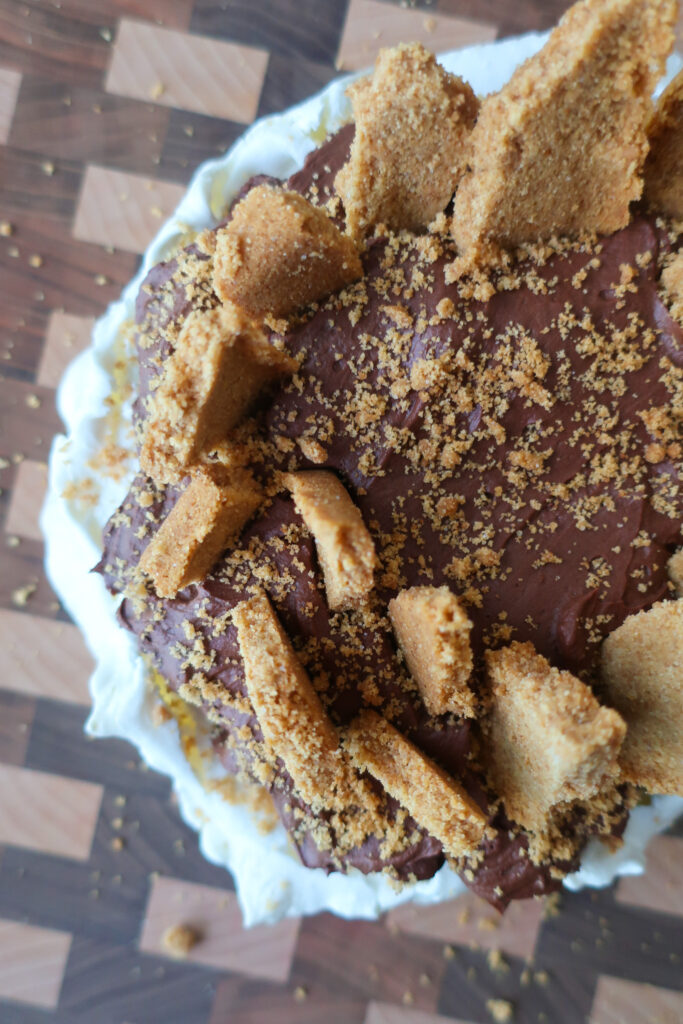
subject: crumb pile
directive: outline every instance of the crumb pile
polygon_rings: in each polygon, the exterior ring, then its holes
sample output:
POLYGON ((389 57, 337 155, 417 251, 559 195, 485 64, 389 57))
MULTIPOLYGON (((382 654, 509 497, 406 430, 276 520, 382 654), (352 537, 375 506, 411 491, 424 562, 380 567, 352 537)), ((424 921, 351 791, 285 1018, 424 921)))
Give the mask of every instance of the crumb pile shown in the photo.
MULTIPOLYGON (((671 46, 676 5, 668 0, 582 0, 558 27, 544 51, 520 69, 501 93, 482 101, 416 44, 382 52, 374 76, 351 88, 355 121, 326 142, 288 182, 254 180, 221 226, 149 273, 136 309, 140 386, 136 409, 142 469, 108 526, 99 571, 123 600, 119 615, 173 691, 204 714, 225 768, 268 788, 305 864, 330 870, 384 871, 401 881, 429 878, 448 858, 469 885, 497 906, 556 888, 592 834, 616 845, 641 785, 651 791, 683 792, 683 611, 680 543, 683 514, 683 352, 680 213, 658 200, 653 162, 673 152, 667 132, 681 87, 674 84, 656 112, 648 98, 671 46), (639 207, 649 135, 656 139, 639 207), (556 199, 559 166, 566 170, 561 204, 556 199), (654 18, 646 46, 632 46, 654 18)), ((682 170, 666 192, 680 195, 682 170)))

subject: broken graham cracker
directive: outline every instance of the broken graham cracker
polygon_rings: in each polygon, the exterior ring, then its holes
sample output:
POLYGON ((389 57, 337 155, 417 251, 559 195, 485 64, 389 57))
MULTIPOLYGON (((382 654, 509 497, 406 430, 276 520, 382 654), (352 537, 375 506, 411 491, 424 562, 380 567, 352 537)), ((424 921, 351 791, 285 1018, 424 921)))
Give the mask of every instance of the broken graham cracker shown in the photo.
POLYGON ((625 622, 605 639, 602 650, 602 673, 609 699, 626 721, 628 729, 619 759, 623 777, 651 792, 683 795, 683 600, 661 601, 648 610, 628 617, 625 622))
POLYGON ((610 234, 629 223, 629 203, 642 195, 641 169, 648 150, 647 127, 652 111, 651 95, 673 45, 677 0, 581 0, 568 11, 542 50, 525 62, 500 92, 485 99, 471 137, 469 159, 471 168, 456 193, 452 233, 465 258, 455 262, 454 273, 464 272, 480 261, 495 259, 500 247, 509 248, 559 235, 575 237, 594 232, 610 234))
POLYGON ((425 755, 378 713, 364 709, 345 732, 344 744, 356 769, 368 772, 380 781, 385 790, 398 801, 427 832, 439 840, 447 853, 456 858, 466 856, 474 852, 486 834, 487 818, 459 784, 425 755))
POLYGON ((336 729, 326 713, 304 667, 299 660, 265 593, 261 591, 252 598, 237 605, 233 611, 233 622, 237 628, 239 645, 244 664, 247 691, 266 742, 284 764, 302 798, 313 807, 324 807, 345 777, 345 763, 336 729))
POLYGON ((452 712, 464 717, 474 717, 476 709, 475 697, 468 684, 473 668, 473 658, 469 639, 472 624, 456 596, 446 587, 417 586, 402 591, 388 604, 389 616, 398 641, 405 656, 409 671, 417 684, 428 711, 434 716, 452 712))
POLYGON ((299 194, 267 185, 252 188, 236 207, 229 223, 217 232, 214 262, 214 289, 223 302, 233 301, 257 319, 269 314, 276 317, 285 316, 344 287, 362 276, 363 270, 354 242, 340 231, 324 210, 311 204, 299 194))
POLYGON ((344 203, 347 230, 354 238, 361 238, 374 226, 381 223, 395 230, 425 228, 448 204, 466 168, 466 143, 477 116, 479 103, 470 86, 459 78, 446 72, 422 45, 414 43, 380 50, 373 75, 352 84, 347 91, 353 107, 355 132, 348 160, 336 177, 335 188, 344 203))
POLYGON ((626 730, 625 723, 615 710, 600 705, 587 685, 569 672, 556 669, 528 643, 517 643, 485 654, 493 707, 487 725, 488 738, 487 747, 492 789, 501 797, 508 817, 531 831, 542 833, 546 830, 552 811, 558 804, 592 797, 616 776, 617 758, 626 730))
POLYGON ((158 484, 176 482, 201 456, 224 440, 229 430, 240 421, 258 394, 268 383, 296 369, 296 362, 268 343, 266 336, 242 311, 231 303, 207 312, 194 312, 188 318, 179 336, 176 348, 165 363, 160 383, 152 396, 140 454, 141 467, 158 484))
POLYGON ((667 263, 662 272, 660 280, 663 292, 663 297, 670 309, 671 315, 683 324, 683 253, 678 253, 667 263))
POLYGON ((679 598, 683 598, 683 548, 681 548, 672 555, 667 564, 667 569, 669 576, 675 587, 679 598))
POLYGON ((173 598, 178 591, 192 583, 202 580, 209 572, 232 538, 236 536, 258 507, 262 496, 260 488, 247 470, 230 471, 221 466, 203 466, 194 471, 190 482, 143 553, 138 568, 151 578, 158 597, 173 598))
POLYGON ((649 206, 657 212, 678 220, 683 219, 683 72, 680 72, 669 85, 660 98, 648 129, 650 149, 644 168, 644 196, 649 206))
POLYGON ((319 561, 323 572, 328 604, 333 611, 353 608, 363 603, 372 589, 377 558, 373 540, 363 521, 361 514, 343 485, 332 472, 315 470, 285 474, 284 483, 291 493, 297 509, 314 538, 319 561))

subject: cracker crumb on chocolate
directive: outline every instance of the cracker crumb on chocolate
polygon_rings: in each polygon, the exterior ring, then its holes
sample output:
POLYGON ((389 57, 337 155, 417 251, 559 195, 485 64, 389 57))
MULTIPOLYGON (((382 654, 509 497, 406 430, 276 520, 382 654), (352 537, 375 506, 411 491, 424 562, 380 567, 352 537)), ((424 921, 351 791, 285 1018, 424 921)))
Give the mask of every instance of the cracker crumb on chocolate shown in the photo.
POLYGON ((683 600, 659 602, 648 610, 631 616, 604 641, 602 652, 602 672, 609 699, 623 717, 628 728, 619 759, 620 767, 625 778, 651 792, 683 795, 683 600))
POLYGON ((445 71, 421 44, 413 43, 380 50, 373 75, 352 84, 347 91, 353 106, 355 133, 348 161, 336 177, 335 186, 344 203, 347 230, 353 237, 360 238, 376 225, 385 224, 394 230, 424 228, 448 205, 466 166, 468 137, 476 119, 479 104, 470 86, 461 79, 445 71))
POLYGON ((472 624, 456 596, 445 586, 439 588, 423 586, 403 590, 389 602, 389 617, 411 673, 417 684, 426 706, 432 715, 451 713, 472 718, 476 712, 476 698, 468 684, 474 667, 469 637, 472 624))
POLYGON ((362 276, 362 266, 353 241, 341 232, 324 209, 314 206, 298 193, 267 185, 253 187, 235 209, 228 225, 217 232, 214 262, 214 289, 222 301, 235 303, 256 319, 267 315, 283 317, 344 287, 362 276))

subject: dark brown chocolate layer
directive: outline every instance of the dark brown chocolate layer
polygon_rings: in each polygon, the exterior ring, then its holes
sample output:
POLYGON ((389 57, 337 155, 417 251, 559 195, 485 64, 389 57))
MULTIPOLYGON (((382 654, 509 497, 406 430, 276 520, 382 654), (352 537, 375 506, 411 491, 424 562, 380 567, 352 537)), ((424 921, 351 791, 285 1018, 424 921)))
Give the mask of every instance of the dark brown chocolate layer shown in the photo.
MULTIPOLYGON (((264 446, 254 469, 267 483, 275 469, 331 467, 348 486, 376 540, 383 571, 378 574, 377 608, 383 608, 402 586, 445 583, 468 600, 479 685, 483 650, 511 640, 529 641, 556 666, 572 670, 596 686, 596 660, 601 640, 631 614, 671 595, 665 565, 681 539, 681 460, 644 458, 655 439, 640 413, 672 403, 668 367, 683 367, 683 336, 657 294, 657 257, 671 241, 651 220, 638 215, 627 229, 603 240, 598 250, 561 253, 517 268, 517 280, 484 302, 463 298, 457 284, 445 284, 445 269, 455 254, 447 249, 426 263, 418 246, 376 239, 365 256, 366 279, 354 302, 331 299, 284 338, 289 353, 302 357, 300 373, 268 397, 257 412, 264 446), (492 373, 504 381, 497 391, 495 416, 477 400, 477 387, 492 373), (448 369, 446 394, 423 373, 439 361, 448 369), (530 338, 532 357, 526 364, 517 358, 530 338), (625 285, 621 267, 634 268, 625 285), (539 352, 546 372, 537 374, 539 352)), ((387 622, 347 630, 339 616, 329 616, 313 543, 288 497, 280 495, 247 528, 238 547, 205 581, 170 600, 123 601, 120 617, 174 689, 191 684, 198 671, 214 688, 203 699, 230 735, 247 720, 258 737, 256 719, 236 712, 232 698, 246 695, 242 666, 233 626, 217 634, 213 624, 262 580, 336 723, 345 724, 364 703, 393 707, 395 724, 487 806, 483 777, 472 759, 477 740, 469 721, 431 720, 399 664, 387 622)), ((483 863, 465 880, 495 905, 548 891, 558 885, 546 865, 531 864, 524 837, 499 815, 496 839, 485 846, 483 863)), ((165 327, 182 320, 193 306, 172 262, 152 270, 141 293, 137 316, 147 338, 140 350, 142 397, 171 347, 165 327)), ((150 482, 139 479, 107 530, 101 568, 111 589, 120 590, 177 493, 171 490, 141 509, 138 495, 150 482)), ((288 185, 322 202, 349 147, 348 128, 314 154, 288 185)), ((405 853, 391 862, 400 877, 428 878, 444 862, 439 843, 416 828, 405 853)), ((283 767, 272 789, 284 824, 291 827, 292 788, 283 767)), ((344 859, 367 872, 383 867, 375 838, 344 859)), ((331 869, 335 863, 297 829, 298 848, 305 863, 331 869)), ((594 830, 615 832, 615 820, 583 828, 577 818, 570 825, 583 840, 594 830)), ((226 765, 236 768, 235 749, 219 742, 226 765)))

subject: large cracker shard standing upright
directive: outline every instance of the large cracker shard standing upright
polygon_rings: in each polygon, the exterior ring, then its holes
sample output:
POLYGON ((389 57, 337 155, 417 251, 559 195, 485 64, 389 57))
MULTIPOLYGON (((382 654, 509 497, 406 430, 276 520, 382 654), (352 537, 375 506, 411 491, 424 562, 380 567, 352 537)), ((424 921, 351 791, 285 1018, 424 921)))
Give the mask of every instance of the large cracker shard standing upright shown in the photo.
POLYGON ((645 185, 645 198, 651 208, 675 219, 683 219, 683 72, 680 72, 661 97, 649 128, 650 150, 644 173, 645 185))
POLYGON ((647 125, 652 112, 651 94, 673 44, 677 5, 675 0, 583 0, 570 9, 541 52, 523 64, 501 91, 485 100, 471 138, 470 170, 456 195, 452 235, 465 256, 461 270, 496 253, 500 247, 510 247, 559 235, 574 236, 589 232, 611 234, 629 223, 629 204, 643 193, 641 171, 647 152, 647 125))
POLYGON ((425 227, 448 204, 466 167, 466 143, 478 111, 478 102, 470 86, 438 65, 433 55, 416 43, 381 50, 372 76, 354 83, 348 91, 354 110, 355 132, 349 159, 337 176, 335 186, 344 203, 348 232, 355 237, 361 237, 376 224, 383 223, 393 229, 425 227))

